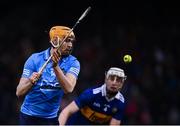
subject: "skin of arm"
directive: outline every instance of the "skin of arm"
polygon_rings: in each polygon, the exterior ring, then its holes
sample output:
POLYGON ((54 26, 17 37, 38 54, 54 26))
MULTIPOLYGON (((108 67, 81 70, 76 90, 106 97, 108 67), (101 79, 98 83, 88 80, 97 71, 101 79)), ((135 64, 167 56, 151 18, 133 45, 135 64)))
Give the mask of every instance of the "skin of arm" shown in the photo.
POLYGON ((65 93, 69 93, 72 92, 76 84, 76 78, 73 74, 67 73, 65 76, 63 72, 58 65, 55 67, 54 66, 54 71, 56 75, 58 80, 61 84, 61 88, 63 89, 65 93))
POLYGON ((19 97, 21 97, 27 94, 27 92, 31 90, 32 87, 36 82, 40 76, 37 72, 33 72, 33 73, 30 78, 21 78, 16 90, 16 95, 19 97))
POLYGON ((79 110, 79 109, 75 102, 73 102, 75 101, 71 102, 68 106, 64 108, 60 114, 58 119, 59 123, 59 125, 65 125, 67 120, 69 117, 71 115, 79 110))
POLYGON ((116 125, 120 125, 121 123, 121 121, 114 118, 112 118, 110 122, 110 124, 111 126, 116 125))
POLYGON ((31 79, 25 78, 21 78, 16 90, 16 95, 19 97, 21 97, 25 95, 26 93, 27 95, 27 92, 31 89, 33 85, 30 80, 31 79))

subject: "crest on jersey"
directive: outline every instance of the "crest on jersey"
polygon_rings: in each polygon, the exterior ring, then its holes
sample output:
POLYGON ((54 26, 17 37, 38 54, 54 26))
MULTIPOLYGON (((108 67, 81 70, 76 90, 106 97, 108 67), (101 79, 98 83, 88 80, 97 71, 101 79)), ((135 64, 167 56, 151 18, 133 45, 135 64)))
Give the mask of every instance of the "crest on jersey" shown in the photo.
POLYGON ((116 113, 118 109, 115 107, 113 108, 112 109, 112 113, 115 114, 116 113))

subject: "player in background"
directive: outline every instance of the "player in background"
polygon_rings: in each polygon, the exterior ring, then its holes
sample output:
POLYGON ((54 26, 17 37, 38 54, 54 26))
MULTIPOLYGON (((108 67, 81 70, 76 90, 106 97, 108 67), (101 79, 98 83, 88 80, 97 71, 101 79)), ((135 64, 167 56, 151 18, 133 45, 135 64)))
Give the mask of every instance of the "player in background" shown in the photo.
POLYGON ((24 67, 21 78, 17 87, 16 94, 19 97, 23 96, 24 98, 23 104, 21 105, 20 112, 20 116, 19 114, 20 119, 19 124, 22 125, 40 125, 42 124, 47 125, 51 124, 53 125, 58 124, 58 113, 61 103, 62 98, 64 93, 68 93, 72 92, 76 84, 76 83, 80 69, 80 64, 76 57, 72 56, 71 54, 75 40, 75 35, 72 31, 60 48, 57 51, 57 47, 66 35, 70 32, 70 28, 63 26, 55 26, 50 29, 49 33, 50 41, 53 46, 41 52, 32 54, 27 60, 24 65, 24 67), (53 55, 51 60, 44 70, 41 75, 38 72, 40 69, 50 56, 53 55))
POLYGON ((126 79, 126 74, 125 76, 124 70, 121 69, 116 67, 111 67, 107 72, 105 76, 105 82, 102 86, 94 88, 90 88, 86 90, 78 97, 67 106, 63 109, 59 116, 59 124, 62 125, 120 125, 122 119, 125 106, 125 100, 123 96, 120 92, 126 79))

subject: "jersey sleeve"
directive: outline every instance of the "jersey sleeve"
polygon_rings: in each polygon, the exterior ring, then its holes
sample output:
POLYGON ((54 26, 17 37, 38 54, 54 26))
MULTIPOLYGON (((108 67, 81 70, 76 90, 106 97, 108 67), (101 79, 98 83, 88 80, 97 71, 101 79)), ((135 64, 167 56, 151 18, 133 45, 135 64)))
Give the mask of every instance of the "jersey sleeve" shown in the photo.
POLYGON ((29 78, 34 71, 35 71, 34 66, 34 61, 33 63, 34 55, 31 55, 26 61, 24 65, 23 72, 22 71, 22 76, 20 77, 29 78))
POLYGON ((83 92, 80 96, 75 99, 75 102, 80 109, 85 106, 89 104, 92 100, 93 99, 93 95, 92 90, 88 89, 87 90, 83 92))
POLYGON ((73 64, 72 64, 70 68, 67 72, 67 73, 71 73, 72 74, 77 78, 79 74, 80 70, 80 64, 78 60, 75 60, 73 64))

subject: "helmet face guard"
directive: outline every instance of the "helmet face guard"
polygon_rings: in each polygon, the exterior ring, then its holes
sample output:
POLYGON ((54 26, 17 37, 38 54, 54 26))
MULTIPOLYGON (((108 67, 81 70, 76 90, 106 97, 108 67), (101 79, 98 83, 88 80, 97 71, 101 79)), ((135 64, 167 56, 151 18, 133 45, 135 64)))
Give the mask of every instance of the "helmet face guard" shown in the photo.
POLYGON ((59 47, 60 45, 60 41, 61 41, 59 37, 57 36, 53 37, 50 41, 51 45, 55 48, 59 47))

